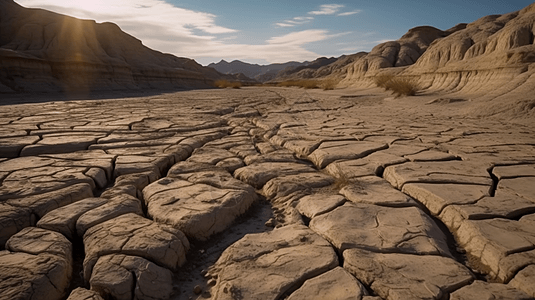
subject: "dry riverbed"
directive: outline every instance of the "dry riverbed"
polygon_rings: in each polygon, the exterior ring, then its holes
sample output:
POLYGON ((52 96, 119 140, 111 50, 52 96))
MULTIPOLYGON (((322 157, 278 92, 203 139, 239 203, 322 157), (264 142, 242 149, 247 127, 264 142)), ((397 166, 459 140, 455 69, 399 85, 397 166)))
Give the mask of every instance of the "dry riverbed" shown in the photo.
POLYGON ((431 94, 396 99, 378 89, 329 91, 257 87, 234 90, 198 90, 140 97, 19 104, 25 99, 13 98, 13 104, 0 106, 0 299, 341 299, 533 299, 535 295, 535 133, 531 120, 469 116, 478 106, 469 99, 449 98, 431 94))

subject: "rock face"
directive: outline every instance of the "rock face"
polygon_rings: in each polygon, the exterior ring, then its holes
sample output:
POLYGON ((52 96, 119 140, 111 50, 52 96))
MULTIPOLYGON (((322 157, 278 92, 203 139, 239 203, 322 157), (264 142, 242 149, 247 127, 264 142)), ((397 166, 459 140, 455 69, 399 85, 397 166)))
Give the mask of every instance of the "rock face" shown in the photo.
POLYGON ((93 21, 73 18, 43 10, 24 8, 10 0, 0 2, 0 27, 2 33, 0 37, 0 82, 5 89, 13 91, 48 91, 85 92, 93 90, 131 89, 148 88, 180 88, 209 87, 214 80, 225 77, 213 69, 203 67, 192 60, 158 52, 145 47, 139 40, 123 32, 117 25, 110 23, 97 24, 93 21))
POLYGON ((469 99, 481 102, 481 106, 466 113, 474 115, 491 115, 502 113, 509 116, 529 114, 534 101, 529 95, 535 84, 534 68, 535 58, 535 47, 533 43, 534 30, 532 25, 535 18, 535 5, 531 4, 522 10, 501 15, 494 15, 483 17, 469 24, 461 24, 444 32, 435 29, 418 27, 411 30, 399 40, 378 45, 366 56, 353 63, 348 69, 347 75, 341 84, 342 86, 361 85, 375 86, 372 79, 379 73, 418 79, 418 88, 423 91, 419 93, 445 92, 450 93, 449 99, 469 99), (405 65, 405 68, 391 68, 405 65))

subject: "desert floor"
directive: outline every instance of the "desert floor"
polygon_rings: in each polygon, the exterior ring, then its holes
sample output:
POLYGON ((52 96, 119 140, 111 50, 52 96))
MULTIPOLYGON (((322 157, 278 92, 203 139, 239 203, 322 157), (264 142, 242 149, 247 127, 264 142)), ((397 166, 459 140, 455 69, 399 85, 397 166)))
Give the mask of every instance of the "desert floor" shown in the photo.
POLYGON ((84 287, 93 291, 77 289, 69 299, 81 299, 95 292, 121 299, 166 299, 348 299, 446 299, 477 299, 493 295, 525 300, 535 296, 535 130, 530 119, 507 119, 497 116, 471 118, 469 113, 481 105, 467 99, 454 99, 431 94, 397 99, 379 89, 326 91, 268 87, 249 87, 240 89, 202 90, 109 99, 60 101, 52 96, 6 96, 0 110, 0 243, 7 249, 0 252, 0 295, 48 295, 49 299, 61 299, 77 287, 84 287))

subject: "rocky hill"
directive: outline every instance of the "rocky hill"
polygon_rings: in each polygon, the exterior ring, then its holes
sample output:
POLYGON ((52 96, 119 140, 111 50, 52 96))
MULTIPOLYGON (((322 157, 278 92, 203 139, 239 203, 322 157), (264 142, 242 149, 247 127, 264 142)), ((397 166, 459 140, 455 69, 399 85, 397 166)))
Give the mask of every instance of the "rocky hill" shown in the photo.
POLYGON ((346 75, 348 66, 355 61, 367 55, 365 51, 350 55, 343 55, 338 58, 319 58, 309 65, 295 68, 288 68, 278 73, 276 77, 270 81, 279 82, 286 80, 313 79, 324 78, 330 77, 339 80, 343 79, 346 75))
POLYGON ((285 63, 277 63, 265 65, 253 64, 247 63, 237 60, 232 61, 230 63, 222 59, 219 63, 212 63, 207 66, 211 67, 222 73, 227 74, 237 74, 241 73, 250 78, 263 82, 273 79, 279 71, 289 68, 302 66, 306 66, 310 62, 301 62, 303 63, 293 61, 285 63))
POLYGON ((0 0, 0 92, 27 91, 64 91, 71 92, 102 90, 151 88, 190 88, 211 86, 212 82, 224 76, 213 69, 201 66, 193 60, 155 51, 143 45, 141 41, 126 33, 113 23, 97 23, 91 20, 82 20, 40 9, 25 8, 10 0, 0 0))
POLYGON ((353 63, 348 69, 346 78, 341 82, 340 86, 372 86, 374 77, 379 73, 388 73, 403 77, 417 78, 421 93, 447 93, 448 97, 481 102, 481 107, 470 113, 487 115, 506 113, 512 117, 535 114, 535 98, 532 93, 535 88, 535 47, 534 43, 535 3, 519 11, 500 15, 486 16, 466 25, 459 25, 445 32, 428 29, 421 35, 421 29, 415 28, 399 40, 376 46, 367 56, 353 63), (410 47, 403 51, 404 46, 398 47, 403 42, 410 47), (387 45, 392 45, 397 51, 391 51, 387 45), (423 44, 414 41, 415 36, 417 41, 424 42, 423 44))

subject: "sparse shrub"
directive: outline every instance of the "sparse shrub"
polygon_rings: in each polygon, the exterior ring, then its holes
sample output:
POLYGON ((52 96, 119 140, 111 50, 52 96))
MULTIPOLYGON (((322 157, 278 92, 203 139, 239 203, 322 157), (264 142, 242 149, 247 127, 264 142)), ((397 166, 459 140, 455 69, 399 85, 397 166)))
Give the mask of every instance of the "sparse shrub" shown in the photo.
POLYGON ((394 79, 394 76, 389 74, 383 74, 375 77, 374 80, 375 84, 379 87, 387 89, 387 83, 393 79, 394 79))
POLYGON ((403 77, 395 77, 392 75, 387 74, 383 75, 376 76, 374 80, 377 86, 383 88, 387 91, 391 90, 397 96, 414 96, 419 89, 418 85, 415 79, 411 78, 403 77))
POLYGON ((219 88, 232 88, 237 89, 241 88, 242 84, 239 82, 232 82, 225 80, 216 80, 214 83, 215 86, 219 88))
POLYGON ((324 90, 334 90, 338 83, 338 80, 332 79, 327 79, 322 81, 321 86, 324 90))
POLYGON ((278 86, 283 87, 294 87, 292 86, 298 87, 302 87, 306 89, 311 89, 318 88, 318 82, 315 80, 291 80, 287 81, 279 82, 278 86))

